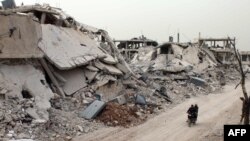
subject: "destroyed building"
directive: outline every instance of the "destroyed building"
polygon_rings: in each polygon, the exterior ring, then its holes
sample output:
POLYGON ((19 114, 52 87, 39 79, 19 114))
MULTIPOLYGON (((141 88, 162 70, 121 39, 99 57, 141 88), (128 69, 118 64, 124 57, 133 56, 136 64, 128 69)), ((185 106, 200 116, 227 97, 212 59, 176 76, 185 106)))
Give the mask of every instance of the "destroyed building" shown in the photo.
POLYGON ((120 51, 120 52, 126 60, 128 62, 130 62, 131 58, 133 58, 134 54, 137 53, 138 53, 138 49, 141 48, 150 47, 154 47, 158 46, 158 43, 156 41, 148 39, 144 36, 143 35, 138 38, 133 38, 130 40, 114 40, 115 43, 117 47, 120 51))
POLYGON ((185 71, 186 70, 195 69, 200 72, 209 66, 213 66, 217 63, 212 60, 206 55, 201 50, 197 45, 188 43, 178 43, 166 42, 168 43, 164 43, 157 47, 151 48, 143 48, 139 50, 138 54, 134 55, 134 58, 132 58, 131 63, 132 65, 135 64, 141 69, 145 72, 148 71, 160 71, 173 73, 185 71))
POLYGON ((216 59, 219 63, 226 64, 231 64, 235 61, 233 45, 235 45, 235 38, 199 38, 198 41, 199 46, 202 48, 208 49, 213 52, 213 53, 216 58, 216 59))
MULTIPOLYGON (((205 89, 213 90, 218 89, 221 84, 221 86, 225 85, 226 81, 230 82, 228 73, 234 73, 234 67, 230 67, 225 73, 224 67, 213 52, 208 48, 202 47, 197 43, 185 43, 167 42, 155 47, 151 47, 139 48, 138 51, 131 60, 129 64, 134 71, 142 75, 142 81, 145 77, 152 82, 156 82, 162 86, 170 86, 166 89, 171 89, 176 86, 176 81, 178 87, 178 83, 189 88, 193 87, 193 85, 200 87, 206 87, 205 89)), ((179 88, 183 94, 186 93, 181 87, 179 88)), ((177 91, 173 90, 174 93, 180 93, 177 91)), ((235 77, 230 80, 236 79, 235 77)))
MULTIPOLYGON (((153 113, 158 113, 172 103, 177 103, 186 98, 200 94, 206 94, 219 88, 228 76, 219 69, 216 71, 217 59, 211 51, 192 43, 178 43, 168 42, 160 45, 155 41, 143 37, 130 40, 116 40, 120 43, 117 48, 106 31, 80 23, 60 9, 46 5, 19 6, 11 6, 0 10, 0 60, 0 138, 17 139, 67 140, 73 137, 96 130, 104 124, 110 126, 120 126, 127 127, 136 125, 142 122, 153 113), (93 120, 96 116, 98 120, 93 120), (129 63, 125 62, 124 57, 129 63)), ((230 81, 238 78, 231 77, 230 76, 230 81)))
POLYGON ((22 6, 10 9, 0 10, 0 88, 1 96, 0 105, 4 104, 11 105, 10 101, 19 103, 17 107, 19 114, 11 110, 10 113, 2 115, 2 111, 0 109, 0 120, 4 125, 0 127, 1 135, 6 134, 9 129, 16 127, 17 123, 25 124, 46 123, 50 122, 50 117, 54 115, 49 115, 48 111, 52 107, 51 102, 57 107, 59 102, 53 102, 56 97, 64 98, 81 95, 77 100, 85 106, 97 99, 107 102, 115 99, 125 89, 122 80, 137 79, 132 72, 106 31, 89 26, 78 22, 72 17, 66 14, 59 8, 52 7, 48 5, 34 5, 30 6, 22 6), (23 107, 20 101, 25 101, 31 105, 23 107), (17 117, 7 120, 7 116, 15 116, 17 117))

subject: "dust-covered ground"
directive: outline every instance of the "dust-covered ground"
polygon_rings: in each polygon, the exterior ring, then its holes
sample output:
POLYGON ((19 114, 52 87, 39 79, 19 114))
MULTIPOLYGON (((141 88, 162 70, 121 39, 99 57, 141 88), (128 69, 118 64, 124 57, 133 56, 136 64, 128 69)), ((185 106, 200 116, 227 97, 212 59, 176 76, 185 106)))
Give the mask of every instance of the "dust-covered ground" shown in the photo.
MULTIPOLYGON (((154 140, 161 141, 200 141, 198 140, 207 141, 219 141, 223 140, 223 124, 238 124, 240 119, 241 109, 241 102, 239 98, 242 94, 241 88, 235 89, 235 85, 229 85, 225 86, 222 92, 208 95, 199 95, 179 104, 163 113, 150 119, 146 122, 138 126, 133 127, 129 128, 115 127, 103 128, 92 133, 83 136, 77 137, 73 141, 100 141, 98 140, 107 141, 111 140, 122 141, 150 141, 154 140), (195 126, 189 127, 186 122, 187 114, 186 116, 186 111, 189 106, 195 103, 199 104, 199 115, 197 123, 195 126)), ((246 87, 250 87, 250 83, 248 82, 246 87)))

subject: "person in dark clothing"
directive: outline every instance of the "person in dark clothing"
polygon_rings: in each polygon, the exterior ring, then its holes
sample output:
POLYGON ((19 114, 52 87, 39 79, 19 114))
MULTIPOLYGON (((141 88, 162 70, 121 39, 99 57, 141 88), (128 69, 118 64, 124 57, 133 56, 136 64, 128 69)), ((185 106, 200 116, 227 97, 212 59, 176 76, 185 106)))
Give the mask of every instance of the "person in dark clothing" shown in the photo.
POLYGON ((194 105, 192 104, 188 110, 187 113, 190 114, 194 111, 194 105))
POLYGON ((195 108, 193 104, 192 104, 190 108, 189 108, 187 112, 188 114, 188 119, 190 119, 193 115, 194 117, 195 108))
POLYGON ((195 104, 194 109, 195 118, 197 119, 198 115, 198 110, 199 108, 197 104, 195 104))

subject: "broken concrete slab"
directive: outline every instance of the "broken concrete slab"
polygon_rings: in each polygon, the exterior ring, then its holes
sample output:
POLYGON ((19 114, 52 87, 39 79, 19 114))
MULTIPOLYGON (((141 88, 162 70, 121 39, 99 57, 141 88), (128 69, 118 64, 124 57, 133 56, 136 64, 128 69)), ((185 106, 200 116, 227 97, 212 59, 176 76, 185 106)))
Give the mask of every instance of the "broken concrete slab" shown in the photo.
POLYGON ((114 42, 108 34, 107 31, 101 30, 99 30, 99 31, 104 38, 107 42, 111 48, 114 52, 115 57, 116 56, 115 58, 118 58, 116 59, 120 61, 118 63, 122 64, 124 66, 123 69, 124 69, 123 72, 128 72, 130 74, 135 75, 128 65, 126 61, 124 59, 120 52, 116 46, 114 42))
POLYGON ((114 65, 118 63, 118 61, 111 56, 110 55, 106 55, 108 56, 106 57, 102 59, 101 59, 104 63, 114 65))
POLYGON ((136 104, 145 105, 147 104, 146 99, 143 95, 137 95, 136 94, 135 101, 136 104))
POLYGON ((197 77, 191 77, 190 79, 190 83, 192 83, 196 85, 197 86, 201 86, 201 87, 206 85, 206 81, 204 79, 197 77))
POLYGON ((39 47, 45 54, 49 61, 53 64, 58 68, 62 70, 68 69, 79 66, 83 65, 88 64, 91 60, 104 58, 110 55, 97 48, 99 47, 99 46, 98 42, 92 39, 87 35, 82 33, 82 32, 75 30, 72 28, 63 28, 52 25, 47 24, 43 24, 42 27, 42 32, 43 40, 39 43, 39 47))
POLYGON ((70 70, 57 70, 56 72, 60 74, 66 81, 63 86, 64 87, 62 87, 66 95, 71 95, 82 88, 86 87, 87 86, 86 79, 84 73, 84 71, 82 69, 78 68, 70 70))
POLYGON ((99 69, 91 65, 89 65, 85 67, 87 68, 87 69, 91 71, 95 71, 95 72, 99 71, 99 69))
MULTIPOLYGON (((107 64, 114 65, 118 63, 118 60, 117 59, 112 57, 110 54, 111 54, 112 54, 112 53, 105 50, 106 49, 102 47, 99 47, 99 49, 106 53, 110 55, 108 55, 104 58, 100 60, 104 61, 103 62, 107 64)), ((101 46, 101 44, 99 45, 101 46)))
POLYGON ((101 111, 105 106, 105 102, 97 100, 96 100, 88 106, 84 111, 80 112, 80 115, 79 116, 86 119, 92 119, 96 117, 98 113, 102 112, 101 111))
POLYGON ((122 75, 123 74, 120 70, 115 67, 111 65, 105 64, 99 61, 95 61, 97 62, 94 62, 95 67, 96 67, 104 71, 106 71, 111 74, 116 75, 122 75))

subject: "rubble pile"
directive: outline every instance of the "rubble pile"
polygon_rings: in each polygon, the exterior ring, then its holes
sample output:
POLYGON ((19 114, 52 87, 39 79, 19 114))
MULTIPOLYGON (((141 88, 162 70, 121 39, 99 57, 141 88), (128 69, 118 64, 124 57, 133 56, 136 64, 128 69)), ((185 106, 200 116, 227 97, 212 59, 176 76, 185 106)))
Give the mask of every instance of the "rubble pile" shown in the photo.
POLYGON ((143 113, 138 112, 138 110, 137 108, 133 106, 133 107, 126 106, 124 105, 120 105, 116 103, 108 103, 104 109, 104 110, 97 118, 97 120, 99 120, 106 124, 106 125, 111 126, 118 126, 129 127, 134 125, 138 125, 140 123, 145 120, 145 116, 143 119, 142 115, 143 113))
POLYGON ((21 100, 17 97, 9 97, 8 100, 4 101, 5 102, 0 102, 0 137, 3 138, 19 138, 19 139, 24 137, 27 138, 32 138, 33 136, 31 127, 37 124, 43 123, 43 121, 36 120, 37 115, 33 108, 35 106, 34 99, 23 99, 21 100))
MULTIPOLYGON (((46 137, 47 133, 72 136, 76 134, 76 124, 80 126, 87 126, 83 124, 75 122, 68 122, 72 119, 75 119, 79 117, 79 121, 85 122, 85 118, 80 118, 79 114, 97 99, 106 102, 115 99, 125 87, 122 82, 124 80, 136 79, 128 66, 110 38, 106 31, 95 28, 78 22, 72 17, 64 13, 61 9, 52 7, 48 5, 34 5, 28 6, 15 7, 11 9, 0 10, 1 27, 0 28, 0 97, 0 104, 5 103, 1 108, 4 110, 8 109, 14 119, 10 116, 4 117, 1 121, 1 130, 4 137, 11 131, 19 133, 15 127, 15 122, 25 123, 29 122, 28 127, 35 127, 35 131, 31 133, 23 128, 27 125, 22 125, 17 129, 26 134, 32 134, 31 138, 33 139, 46 137), (23 105, 19 102, 27 99, 31 102, 32 106, 22 109, 23 105), (12 97, 17 97, 17 107, 10 107, 12 97), (52 126, 51 131, 47 130, 43 126, 48 125, 49 122, 52 126), (39 130, 43 130, 42 135, 39 130), (58 117, 55 115, 62 115, 58 117)), ((16 139, 16 135, 9 138, 16 139)))
POLYGON ((140 124, 148 118, 165 110, 171 104, 179 103, 187 98, 201 94, 207 94, 220 88, 228 82, 238 81, 234 68, 230 67, 219 66, 212 54, 198 47, 194 44, 184 44, 168 43, 158 46, 138 48, 141 41, 137 42, 138 46, 133 54, 127 54, 130 64, 126 62, 118 49, 106 31, 77 22, 73 17, 66 14, 61 9, 45 5, 34 5, 32 6, 23 6, 0 10, 0 116, 0 138, 7 139, 62 140, 69 140, 73 137, 93 131, 106 125, 128 127, 140 124))
POLYGON ((36 127, 37 128, 36 132, 33 133, 36 135, 37 135, 38 139, 45 140, 43 139, 52 140, 64 140, 68 138, 73 138, 73 137, 92 132, 98 129, 99 128, 104 126, 103 124, 98 122, 85 120, 77 116, 79 115, 74 112, 67 112, 51 108, 49 111, 50 115, 50 119, 45 125, 36 127), (40 132, 43 131, 44 133, 39 135, 39 131, 40 132))
POLYGON ((234 64, 229 65, 227 64, 221 64, 216 61, 215 57, 211 51, 200 48, 197 44, 189 43, 185 44, 177 43, 173 43, 169 42, 161 45, 157 47, 146 47, 137 49, 139 53, 135 53, 131 61, 130 66, 136 74, 140 75, 140 79, 150 86, 152 92, 145 95, 146 97, 151 96, 147 100, 153 101, 158 104, 163 105, 167 102, 179 103, 187 98, 201 94, 208 94, 217 90, 221 90, 224 85, 237 82, 240 79, 238 73, 234 64), (161 89, 162 87, 166 93, 162 94, 161 89), (156 96, 159 98, 157 99, 153 98, 156 96), (166 96, 164 100, 163 95, 166 96))
POLYGON ((156 72, 173 73, 188 72, 192 71, 200 73, 201 72, 206 68, 216 66, 216 62, 213 60, 207 55, 195 44, 183 44, 169 43, 165 43, 155 48, 150 47, 138 48, 138 53, 134 55, 134 57, 131 62, 130 66, 138 71, 135 72, 156 72))

